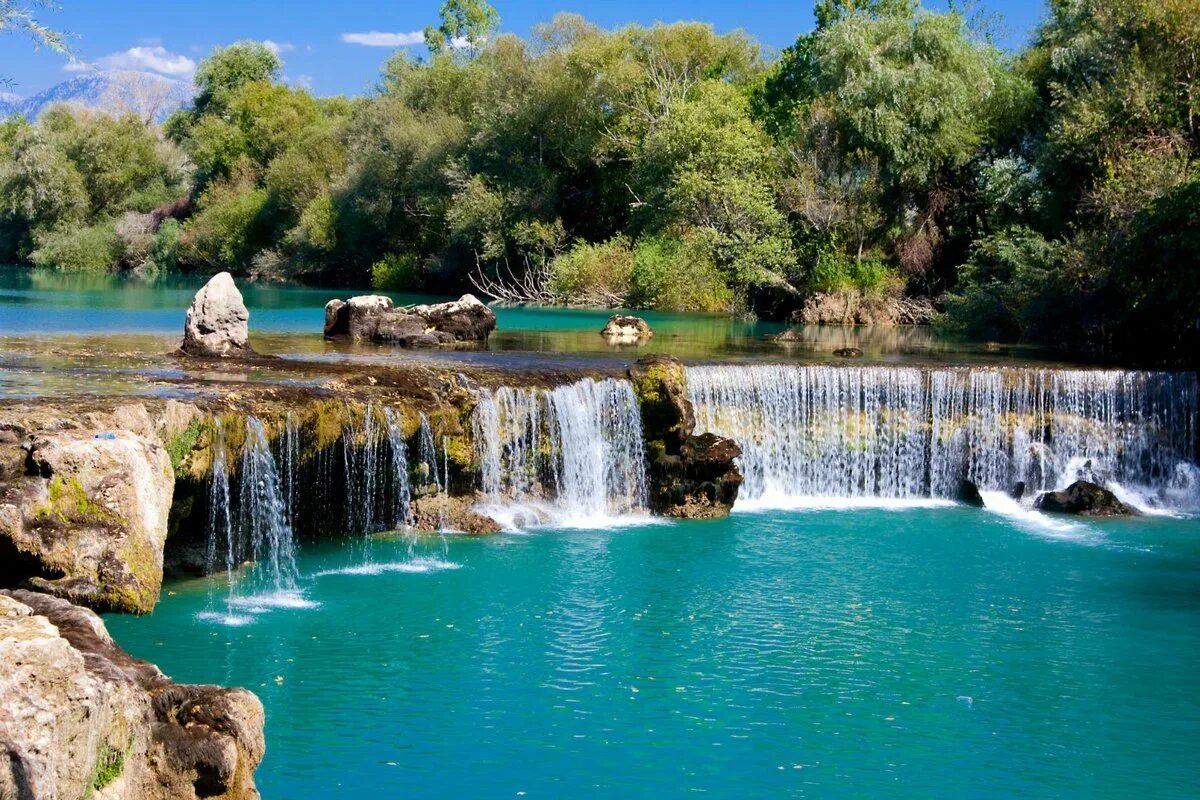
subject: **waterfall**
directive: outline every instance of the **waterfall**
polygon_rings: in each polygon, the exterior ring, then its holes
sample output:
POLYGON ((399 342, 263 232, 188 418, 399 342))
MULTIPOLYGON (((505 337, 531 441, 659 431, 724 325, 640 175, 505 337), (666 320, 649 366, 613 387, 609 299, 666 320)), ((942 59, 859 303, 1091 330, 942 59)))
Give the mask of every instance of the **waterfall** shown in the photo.
POLYGON ((263 425, 258 418, 250 416, 246 424, 246 440, 241 467, 240 497, 242 524, 251 559, 260 565, 260 573, 275 591, 284 592, 295 590, 298 572, 295 559, 296 549, 291 525, 287 517, 288 510, 281 486, 281 480, 263 425))
POLYGON ((222 421, 218 415, 215 420, 215 438, 213 446, 212 476, 209 489, 208 517, 205 568, 206 575, 215 573, 218 567, 217 557, 219 549, 223 557, 221 564, 230 580, 236 563, 235 542, 231 509, 230 486, 227 459, 227 449, 222 421))
POLYGON ((379 480, 381 446, 383 438, 380 433, 375 406, 369 402, 365 409, 361 424, 356 424, 355 416, 347 406, 347 422, 344 427, 342 436, 343 452, 343 481, 345 493, 346 529, 351 535, 363 535, 381 529, 387 524, 377 512, 381 491, 379 480))
POLYGON ((966 369, 926 370, 878 367, 715 366, 688 368, 688 393, 696 409, 697 429, 735 438, 744 449, 741 465, 746 478, 740 497, 749 500, 804 496, 901 498, 952 497, 964 475, 985 490, 1008 491, 1019 481, 1036 490, 1056 489, 1082 477, 1099 482, 1151 505, 1200 506, 1200 482, 1193 462, 1197 417, 1196 376, 1184 373, 1016 369, 966 369))
POLYGON ((385 408, 385 424, 392 462, 393 499, 392 520, 392 527, 397 530, 409 527, 412 523, 411 498, 411 489, 409 476, 408 451, 397 414, 392 408, 385 408))
POLYGON ((587 379, 551 390, 504 388, 482 393, 473 416, 474 437, 479 453, 481 490, 491 503, 532 505, 559 519, 593 520, 645 510, 647 494, 640 413, 636 397, 628 381, 587 379))

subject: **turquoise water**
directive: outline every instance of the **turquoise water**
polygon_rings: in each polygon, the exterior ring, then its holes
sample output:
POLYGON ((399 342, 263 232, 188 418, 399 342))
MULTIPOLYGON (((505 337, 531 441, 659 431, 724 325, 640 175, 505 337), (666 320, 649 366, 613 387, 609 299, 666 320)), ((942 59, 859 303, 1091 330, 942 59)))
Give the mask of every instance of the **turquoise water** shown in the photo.
MULTIPOLYGON (((786 326, 716 314, 667 313, 648 310, 629 311, 647 319, 656 335, 641 347, 609 344, 598 333, 614 310, 543 307, 496 307, 497 329, 486 346, 489 352, 527 352, 543 356, 566 354, 623 358, 646 352, 667 352, 683 358, 751 358, 836 360, 831 353, 846 346, 858 347, 872 359, 918 358, 993 361, 1007 356, 1038 357, 1032 350, 1009 348, 999 354, 979 344, 948 337, 927 327, 871 328, 814 325, 804 329, 802 340, 783 345, 770 340, 786 326)), ((169 349, 182 333, 184 312, 207 275, 165 275, 149 281, 126 275, 65 273, 0 266, 0 345, 8 352, 27 352, 45 345, 32 339, 77 337, 71 348, 146 353, 169 349)), ((365 288, 319 288, 277 283, 256 283, 238 281, 249 311, 252 343, 262 352, 280 355, 341 357, 395 352, 394 348, 323 341, 324 306, 331 298, 376 292, 365 288)), ((452 297, 387 293, 399 304, 441 302, 452 297)))
POLYGON ((305 549, 300 560, 308 608, 266 609, 238 628, 201 620, 213 582, 174 584, 152 616, 107 618, 117 642, 180 681, 242 684, 260 694, 268 713, 268 752, 257 779, 265 799, 347 797, 479 798, 1080 797, 1195 798, 1200 748, 1200 521, 1158 518, 1046 525, 965 508, 742 513, 720 522, 667 523, 608 530, 549 530, 427 545, 413 557, 401 541, 305 549))

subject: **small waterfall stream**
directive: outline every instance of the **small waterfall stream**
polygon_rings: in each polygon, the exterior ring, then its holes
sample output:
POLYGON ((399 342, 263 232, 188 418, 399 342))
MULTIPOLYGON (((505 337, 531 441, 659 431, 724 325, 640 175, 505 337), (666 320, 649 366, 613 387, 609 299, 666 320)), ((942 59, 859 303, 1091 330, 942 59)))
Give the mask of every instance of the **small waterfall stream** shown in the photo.
POLYGON ((1007 492, 1020 481, 1033 491, 1057 488, 1081 477, 1100 482, 1142 505, 1194 508, 1200 505, 1200 483, 1193 460, 1197 421, 1197 384, 1192 374, 1117 371, 1009 369, 952 369, 927 371, 909 368, 770 366, 698 366, 687 370, 689 396, 696 408, 697 429, 735 438, 744 450, 742 499, 767 502, 788 497, 953 498, 961 477, 968 477, 982 489, 1007 492))
MULTIPOLYGON (((491 504, 528 509, 534 518, 547 518, 566 523, 594 524, 617 515, 645 512, 647 492, 640 413, 636 397, 628 381, 588 379, 549 390, 504 387, 481 396, 473 418, 474 438, 479 451, 481 488, 491 504)), ((517 514, 527 523, 531 515, 517 514)))
POLYGON ((292 527, 288 518, 288 508, 282 489, 283 484, 262 422, 254 416, 247 419, 246 441, 241 466, 240 504, 241 527, 245 531, 250 558, 261 567, 259 573, 275 592, 290 592, 295 590, 298 575, 295 558, 296 550, 292 527))

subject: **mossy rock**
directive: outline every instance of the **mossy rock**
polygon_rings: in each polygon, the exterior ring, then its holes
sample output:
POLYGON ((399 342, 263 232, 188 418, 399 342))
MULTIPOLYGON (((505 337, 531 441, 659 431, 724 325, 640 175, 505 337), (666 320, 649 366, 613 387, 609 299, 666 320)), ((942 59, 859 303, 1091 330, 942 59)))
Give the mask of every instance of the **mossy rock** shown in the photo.
POLYGON ((694 430, 695 418, 693 406, 687 397, 686 384, 686 373, 682 362, 670 356, 655 354, 641 359, 631 368, 629 376, 640 405, 645 440, 650 441, 662 441, 668 453, 676 453, 694 430))

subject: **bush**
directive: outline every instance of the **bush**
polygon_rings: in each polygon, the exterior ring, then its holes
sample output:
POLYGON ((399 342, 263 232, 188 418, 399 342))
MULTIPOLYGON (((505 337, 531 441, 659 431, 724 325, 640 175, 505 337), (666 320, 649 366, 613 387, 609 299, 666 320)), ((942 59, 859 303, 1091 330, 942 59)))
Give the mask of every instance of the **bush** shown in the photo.
POLYGON ((183 230, 182 223, 172 218, 168 218, 161 223, 148 248, 145 265, 150 268, 168 272, 177 269, 179 262, 179 251, 183 230))
POLYGON ((104 271, 115 267, 120 261, 123 251, 122 241, 116 232, 114 222, 110 220, 89 227, 62 229, 56 229, 39 236, 37 248, 32 252, 30 259, 36 266, 52 268, 64 271, 104 271))
POLYGON ((700 237, 686 236, 682 238, 660 236, 641 239, 634 248, 629 297, 630 306, 680 311, 697 311, 718 312, 728 310, 733 300, 733 294, 719 271, 707 242, 700 237))
POLYGON ((1035 231, 1017 226, 979 240, 961 270, 959 284, 946 300, 946 320, 952 327, 974 336, 1004 340, 1035 338, 1037 333, 1052 328, 1064 306, 1060 304, 1057 278, 1063 266, 1064 254, 1062 246, 1048 241, 1035 231))
POLYGON ((186 223, 180 252, 183 261, 190 265, 211 268, 242 268, 248 265, 269 232, 264 221, 264 213, 268 198, 267 191, 260 189, 246 189, 230 186, 221 186, 206 192, 202 202, 203 209, 186 223))
POLYGON ((895 271, 877 258, 857 259, 846 254, 841 248, 832 243, 817 250, 807 281, 809 288, 819 292, 832 292, 855 288, 864 295, 881 295, 897 288, 900 280, 895 271))
POLYGON ((374 264, 371 270, 371 279, 372 287, 377 290, 410 291, 419 287, 422 281, 421 269, 417 257, 413 254, 386 254, 384 258, 374 264))
POLYGON ((618 307, 625 304, 629 295, 634 264, 634 254, 629 239, 623 236, 617 236, 598 245, 579 241, 567 251, 555 257, 551 265, 551 275, 548 287, 556 302, 571 305, 618 307))

